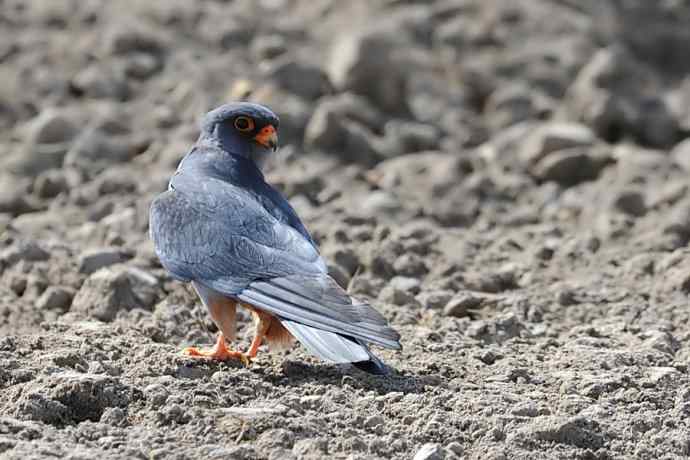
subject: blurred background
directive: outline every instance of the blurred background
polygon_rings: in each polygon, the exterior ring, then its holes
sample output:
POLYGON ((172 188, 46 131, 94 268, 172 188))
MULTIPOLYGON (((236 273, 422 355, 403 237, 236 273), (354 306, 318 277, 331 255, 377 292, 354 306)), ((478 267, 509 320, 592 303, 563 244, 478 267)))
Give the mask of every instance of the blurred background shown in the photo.
MULTIPOLYGON (((325 416, 314 422, 340 434, 331 452, 348 453, 357 446, 383 457, 410 458, 421 444, 434 440, 447 458, 473 452, 476 458, 505 458, 539 449, 562 458, 658 457, 665 454, 689 455, 690 442, 682 430, 690 415, 688 386, 690 262, 690 0, 391 0, 371 1, 299 0, 0 0, 0 335, 38 333, 67 349, 60 336, 88 319, 115 325, 110 334, 90 339, 108 349, 116 341, 175 344, 210 343, 213 324, 192 295, 161 270, 147 235, 148 207, 196 139, 201 115, 226 101, 249 100, 266 104, 281 117, 280 147, 267 166, 267 177, 286 194, 321 246, 334 277, 356 295, 372 300, 403 334, 404 353, 382 355, 403 374, 429 378, 357 390, 365 409, 349 406, 350 394, 328 399, 361 431, 347 432, 325 416), (436 395, 405 398, 375 399, 391 391, 425 392, 436 395), (382 419, 364 422, 361 410, 383 414, 382 419), (547 428, 526 421, 553 414, 547 428), (567 417, 587 413, 574 423, 567 417)), ((289 390, 308 395, 340 391, 341 375, 307 367, 303 374, 321 373, 320 390, 280 387, 281 378, 303 372, 275 367, 278 377, 269 384, 255 371, 238 374, 240 383, 253 382, 268 401, 289 390)), ((44 420, 25 406, 1 406, 0 413, 44 420)), ((0 385, 34 378, 26 372, 12 381, 4 369, 27 368, 2 362, 0 385)), ((128 361, 118 363, 131 376, 146 373, 128 361)), ((242 316, 240 338, 250 333, 248 318, 242 316)), ((185 407, 184 375, 176 384, 185 407)), ((56 366, 79 361, 68 353, 56 366)), ((181 420, 170 413, 150 420, 181 420)), ((314 459, 326 454, 316 445, 314 459)))

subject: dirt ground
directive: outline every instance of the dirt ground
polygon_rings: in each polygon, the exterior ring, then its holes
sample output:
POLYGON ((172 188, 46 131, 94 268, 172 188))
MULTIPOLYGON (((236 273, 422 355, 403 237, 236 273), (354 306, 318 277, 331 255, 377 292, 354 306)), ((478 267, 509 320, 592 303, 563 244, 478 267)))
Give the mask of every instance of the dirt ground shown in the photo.
MULTIPOLYGON (((15 459, 374 459, 669 459, 690 457, 690 192, 690 1, 602 0, 397 0, 377 1, 293 0, 159 1, 0 0, 0 458, 15 459), (281 116, 281 148, 270 160, 266 176, 287 195, 319 243, 335 278, 356 295, 370 300, 402 334, 403 352, 376 351, 394 370, 390 376, 371 376, 351 367, 321 363, 299 347, 275 354, 263 349, 253 365, 201 362, 181 355, 182 346, 211 344, 216 329, 189 288, 171 279, 159 265, 147 235, 148 206, 196 138, 200 115, 221 103, 242 98, 263 102, 281 116)), ((240 317, 239 347, 248 347, 252 324, 246 314, 240 317)))

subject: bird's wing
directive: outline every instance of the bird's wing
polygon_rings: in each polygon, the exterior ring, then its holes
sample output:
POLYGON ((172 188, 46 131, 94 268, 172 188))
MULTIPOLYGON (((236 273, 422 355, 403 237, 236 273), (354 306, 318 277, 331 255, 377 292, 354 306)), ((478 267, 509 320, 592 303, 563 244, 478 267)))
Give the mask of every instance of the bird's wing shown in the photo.
POLYGON ((297 272, 318 274, 325 270, 325 265, 318 252, 301 234, 291 227, 279 222, 269 214, 250 196, 212 179, 206 179, 196 192, 190 193, 172 189, 160 195, 153 201, 150 211, 150 232, 158 256, 163 266, 175 277, 185 281, 196 280, 227 295, 234 296, 253 281, 297 272), (199 194, 213 199, 200 200, 199 194))
POLYGON ((388 326, 387 321, 368 304, 356 302, 329 276, 324 262, 312 242, 292 226, 273 217, 255 197, 241 189, 212 178, 205 178, 203 182, 183 191, 173 189, 159 196, 152 204, 150 218, 150 229, 157 253, 164 267, 179 279, 196 281, 223 294, 237 298, 277 316, 282 320, 287 320, 391 348, 400 349, 398 333, 388 326))
POLYGON ((254 281, 239 294, 238 298, 267 311, 283 319, 289 320, 320 329, 341 334, 389 348, 400 349, 399 334, 393 329, 389 327, 385 318, 368 304, 354 301, 327 273, 319 274, 299 274, 254 281))
POLYGON ((288 201, 275 189, 264 183, 261 197, 265 207, 278 220, 289 225, 295 229, 316 248, 318 249, 312 237, 288 201))

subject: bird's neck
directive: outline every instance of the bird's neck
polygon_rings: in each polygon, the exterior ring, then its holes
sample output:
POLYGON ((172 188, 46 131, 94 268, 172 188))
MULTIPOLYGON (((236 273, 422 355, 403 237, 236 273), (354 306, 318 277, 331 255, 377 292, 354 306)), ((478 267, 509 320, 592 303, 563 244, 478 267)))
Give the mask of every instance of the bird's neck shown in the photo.
POLYGON ((228 152, 216 146, 206 145, 198 142, 194 149, 185 156, 178 167, 178 171, 184 173, 193 173, 201 177, 214 177, 221 180, 237 184, 259 180, 263 181, 264 177, 260 167, 254 160, 243 155, 228 152))

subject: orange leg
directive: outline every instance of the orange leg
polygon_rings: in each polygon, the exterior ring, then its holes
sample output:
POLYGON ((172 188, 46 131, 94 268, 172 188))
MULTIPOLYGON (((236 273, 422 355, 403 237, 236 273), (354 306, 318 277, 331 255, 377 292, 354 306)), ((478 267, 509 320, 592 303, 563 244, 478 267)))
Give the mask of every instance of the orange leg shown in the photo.
POLYGON ((188 356, 200 358, 207 358, 222 361, 226 361, 230 359, 238 359, 248 366, 250 362, 249 356, 241 352, 230 350, 226 347, 224 334, 221 332, 218 336, 216 343, 213 348, 205 350, 206 349, 198 349, 194 347, 184 348, 183 353, 188 356))
POLYGON ((252 312, 256 321, 255 334, 247 354, 250 359, 256 357, 259 348, 271 325, 273 318, 267 314, 253 310, 252 312))

